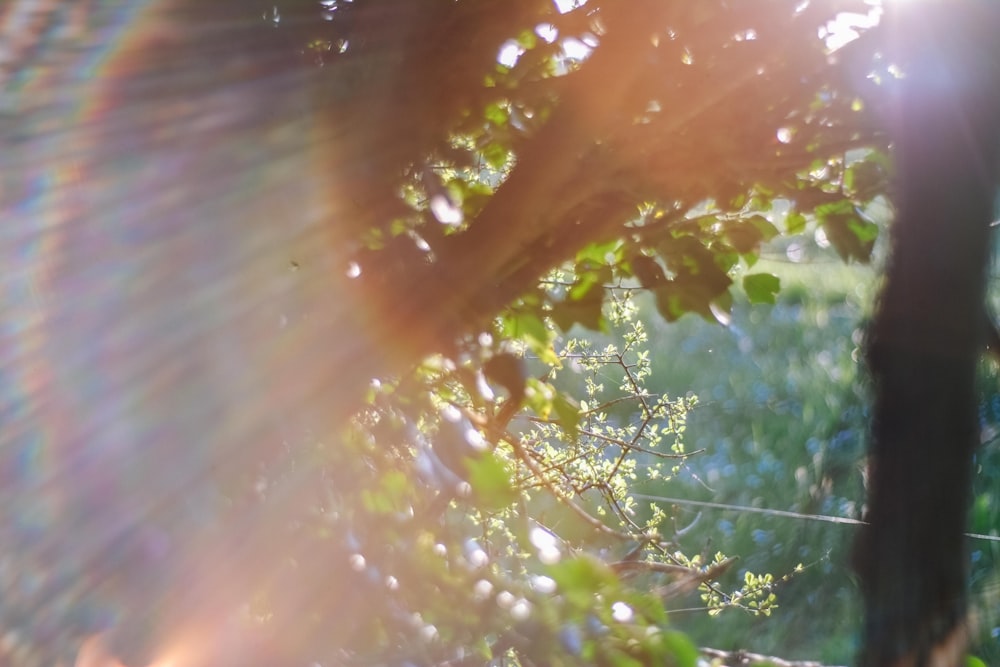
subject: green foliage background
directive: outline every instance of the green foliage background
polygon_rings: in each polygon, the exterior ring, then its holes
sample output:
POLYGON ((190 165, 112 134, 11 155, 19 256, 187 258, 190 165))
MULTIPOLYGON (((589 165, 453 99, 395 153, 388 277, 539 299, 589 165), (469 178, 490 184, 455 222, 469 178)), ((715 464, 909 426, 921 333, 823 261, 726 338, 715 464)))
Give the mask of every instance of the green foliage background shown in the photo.
MULTIPOLYGON (((683 541, 687 549, 740 554, 742 569, 775 573, 778 602, 769 618, 754 617, 732 609, 712 618, 696 612, 696 605, 674 612, 671 618, 703 644, 753 648, 760 652, 817 659, 832 663, 849 663, 856 647, 856 619, 860 611, 849 555, 856 527, 810 520, 808 514, 860 520, 864 499, 863 473, 867 423, 865 370, 859 363, 865 323, 877 293, 877 267, 841 264, 809 240, 797 239, 792 243, 807 246, 808 261, 794 264, 775 252, 758 265, 781 278, 783 290, 772 307, 737 299, 730 327, 721 327, 690 317, 668 326, 652 324, 653 390, 676 395, 687 391, 700 399, 689 415, 685 440, 688 450, 704 452, 688 460, 675 480, 664 485, 645 485, 650 494, 726 504, 746 509, 716 509, 678 504, 679 523, 696 522, 683 541), (799 517, 760 515, 753 509, 775 509, 803 514, 799 517)), ((1000 521, 995 502, 1000 456, 996 443, 1000 404, 997 363, 984 360, 981 374, 983 445, 979 455, 971 532, 996 537, 1000 521)), ((1000 549, 996 541, 969 538, 973 594, 980 631, 975 651, 989 663, 1000 655, 996 612, 997 586, 994 568, 1000 549)))

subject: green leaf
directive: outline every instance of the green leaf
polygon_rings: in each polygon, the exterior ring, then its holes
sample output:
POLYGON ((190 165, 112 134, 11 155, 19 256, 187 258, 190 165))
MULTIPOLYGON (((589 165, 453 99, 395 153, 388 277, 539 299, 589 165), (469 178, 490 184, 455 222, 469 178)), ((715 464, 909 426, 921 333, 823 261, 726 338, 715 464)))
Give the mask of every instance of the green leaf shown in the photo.
POLYGON ((716 321, 716 316, 712 309, 711 304, 725 293, 733 282, 728 275, 713 264, 705 265, 694 265, 695 258, 685 257, 685 264, 677 278, 670 280, 664 285, 654 290, 657 309, 667 322, 675 321, 687 312, 694 312, 709 321, 716 321))
POLYGON ((588 298, 584 300, 576 301, 570 300, 554 303, 549 314, 553 321, 562 331, 567 332, 577 323, 591 330, 603 332, 607 329, 603 313, 603 303, 601 299, 588 298))
POLYGON ((731 222, 727 224, 724 232, 724 236, 736 251, 742 254, 755 250, 761 241, 762 237, 759 231, 754 226, 740 222, 731 222))
POLYGON ((559 590, 573 605, 586 609, 592 607, 594 595, 617 584, 617 578, 613 571, 602 561, 587 555, 581 555, 573 558, 567 558, 549 566, 548 573, 557 584, 559 590))
POLYGON ((674 656, 674 663, 678 667, 694 667, 697 665, 700 655, 697 648, 686 635, 675 631, 667 631, 663 633, 663 642, 667 649, 674 656))
POLYGON ((662 284, 666 281, 666 277, 662 267, 655 259, 640 253, 637 253, 630 258, 629 262, 632 274, 638 279, 642 287, 649 289, 656 287, 662 284))
POLYGON ((886 191, 887 187, 888 176, 880 163, 864 159, 852 165, 845 170, 844 179, 844 187, 854 199, 862 201, 870 201, 873 197, 886 191))
POLYGON ((537 414, 541 419, 548 419, 554 409, 553 398, 557 393, 549 383, 541 381, 536 378, 528 378, 527 383, 528 391, 526 391, 525 400, 527 407, 537 414))
POLYGON ((466 218, 476 217, 493 195, 493 190, 488 184, 482 183, 472 183, 456 179, 450 183, 461 183, 461 196, 459 199, 462 203, 462 208, 466 218))
POLYGON ((500 353, 489 359, 483 366, 483 371, 486 378, 506 389, 511 400, 518 402, 522 401, 525 391, 525 384, 527 377, 527 369, 523 359, 517 356, 507 353, 500 353))
POLYGON ((801 212, 794 210, 790 210, 786 216, 785 221, 787 232, 792 235, 799 234, 805 231, 807 219, 801 212))
MULTIPOLYGON (((667 266, 675 275, 673 282, 687 293, 691 302, 700 306, 705 306, 714 298, 729 288, 733 281, 719 265, 720 261, 731 266, 738 259, 734 257, 726 259, 728 247, 723 245, 721 249, 707 248, 702 240, 686 235, 671 240, 660 247, 661 257, 667 266)), ((689 310, 697 309, 690 306, 689 310)))
POLYGON ((503 126, 508 122, 509 116, 507 111, 497 103, 490 103, 484 110, 484 115, 487 120, 497 126, 503 126))
POLYGON ((688 311, 683 307, 681 299, 674 288, 670 284, 655 290, 655 302, 657 310, 666 322, 671 322, 676 321, 688 311))
POLYGON ((817 214, 828 239, 842 259, 846 262, 855 259, 862 263, 867 263, 870 259, 875 240, 878 234, 878 226, 860 217, 849 202, 839 202, 817 208, 817 214))
POLYGON ((377 490, 364 490, 362 494, 362 502, 369 511, 386 514, 403 510, 409 505, 408 496, 413 487, 410 480, 402 471, 389 471, 381 479, 377 490))
POLYGON ((494 169, 501 169, 507 164, 509 157, 509 152, 505 147, 497 143, 490 143, 481 149, 481 155, 488 165, 494 169))
POLYGON ((986 663, 977 657, 973 656, 967 656, 966 663, 966 667, 986 667, 986 663))
POLYGON ((869 243, 873 243, 877 238, 879 234, 879 228, 877 224, 863 218, 859 217, 849 222, 849 226, 854 233, 862 242, 869 243))
POLYGON ((743 279, 743 286, 751 303, 765 303, 774 304, 776 301, 775 296, 780 290, 780 279, 772 274, 762 273, 760 274, 752 274, 746 275, 743 279))
POLYGON ((767 242, 778 236, 780 232, 776 226, 765 217, 760 215, 753 215, 747 221, 756 228, 760 232, 762 241, 767 242))
POLYGON ((520 310, 513 312, 504 318, 504 333, 510 338, 523 341, 531 351, 535 353, 542 362, 552 366, 561 367, 561 362, 552 347, 552 333, 545 325, 544 321, 533 312, 529 310, 520 310))
POLYGON ((578 437, 578 430, 581 417, 579 407, 571 397, 559 391, 554 397, 552 404, 557 416, 559 425, 570 435, 571 439, 575 442, 578 437))
POLYGON ((535 47, 537 43, 537 34, 532 30, 523 30, 518 36, 516 42, 522 47, 526 49, 531 49, 535 47))
POLYGON ((755 215, 727 224, 723 234, 735 250, 741 254, 749 253, 758 249, 761 243, 772 239, 779 234, 779 230, 762 215, 755 215))
POLYGON ((578 278, 569 290, 568 295, 571 301, 580 301, 592 299, 603 300, 603 291, 604 285, 612 280, 613 276, 611 266, 601 265, 595 269, 586 270, 581 268, 577 270, 578 278))
POLYGON ((592 243, 586 246, 577 253, 576 259, 578 264, 588 262, 595 264, 604 264, 613 263, 620 259, 620 250, 622 246, 621 240, 615 240, 604 243, 592 243))
POLYGON ((488 510, 497 510, 508 506, 517 500, 517 495, 511 484, 509 475, 505 465, 492 454, 486 454, 475 459, 467 459, 465 463, 468 474, 468 480, 472 488, 474 498, 481 507, 488 510))
POLYGON ((615 667, 645 667, 644 662, 630 655, 623 650, 613 647, 607 647, 605 657, 609 663, 615 667))
POLYGON ((521 311, 513 313, 506 318, 504 330, 511 338, 525 340, 529 345, 536 344, 547 345, 550 339, 550 334, 542 319, 532 312, 521 311))
POLYGON ((648 590, 630 591, 625 597, 625 601, 644 618, 649 622, 655 625, 665 625, 668 621, 667 613, 664 607, 662 599, 654 594, 650 594, 648 590))
POLYGON ((731 322, 733 302, 732 294, 730 291, 726 291, 713 300, 710 305, 710 309, 715 320, 724 326, 728 326, 731 322))
MULTIPOLYGON (((712 249, 715 254, 715 266, 719 269, 728 277, 728 273, 740 263, 740 259, 743 254, 731 248, 723 243, 718 243, 712 249)), ((725 284, 731 284, 731 279, 725 284)))

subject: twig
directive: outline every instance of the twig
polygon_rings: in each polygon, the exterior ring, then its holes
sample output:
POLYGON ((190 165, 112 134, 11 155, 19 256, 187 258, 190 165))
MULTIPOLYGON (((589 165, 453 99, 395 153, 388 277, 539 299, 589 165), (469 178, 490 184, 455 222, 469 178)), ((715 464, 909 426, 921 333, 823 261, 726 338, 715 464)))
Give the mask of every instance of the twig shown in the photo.
POLYGON ((730 557, 708 567, 703 571, 695 571, 685 578, 670 584, 656 589, 656 594, 663 598, 669 598, 685 594, 693 590, 699 586, 718 579, 737 561, 739 557, 730 557))
POLYGON ((624 573, 634 570, 638 570, 675 575, 685 575, 691 577, 702 574, 698 569, 669 563, 656 562, 633 560, 625 560, 609 563, 609 567, 614 571, 618 573, 624 573))
POLYGON ((555 498, 566 506, 592 527, 603 534, 627 541, 636 539, 634 535, 618 531, 606 525, 577 504, 567 493, 559 489, 546 477, 537 464, 528 454, 519 437, 509 432, 504 432, 503 437, 511 446, 515 455, 540 481, 543 487, 547 489, 555 498))
POLYGON ((771 667, 835 667, 827 666, 815 661, 789 661, 777 657, 769 656, 743 651, 725 651, 704 647, 700 647, 699 652, 706 657, 724 661, 720 667, 752 667, 756 665, 771 667))

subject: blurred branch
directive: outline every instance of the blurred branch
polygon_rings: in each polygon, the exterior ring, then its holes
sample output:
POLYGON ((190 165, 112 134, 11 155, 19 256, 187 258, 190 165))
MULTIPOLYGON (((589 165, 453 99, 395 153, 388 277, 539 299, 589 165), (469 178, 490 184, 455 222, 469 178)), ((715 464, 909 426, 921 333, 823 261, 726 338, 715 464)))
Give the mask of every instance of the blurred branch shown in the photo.
POLYGON ((790 661, 779 658, 739 650, 735 651, 725 651, 702 647, 698 649, 701 654, 708 658, 725 661, 719 667, 751 667, 757 665, 772 667, 834 667, 832 666, 825 666, 819 662, 813 661, 790 661))
POLYGON ((632 570, 644 570, 644 571, 677 575, 697 576, 701 574, 697 569, 689 567, 667 563, 632 560, 624 560, 611 563, 609 565, 613 571, 620 573, 632 570))
POLYGON ((704 584, 717 580, 739 559, 735 557, 730 557, 718 563, 712 564, 703 571, 695 571, 685 578, 671 584, 657 588, 655 592, 659 597, 669 598, 685 594, 704 584))

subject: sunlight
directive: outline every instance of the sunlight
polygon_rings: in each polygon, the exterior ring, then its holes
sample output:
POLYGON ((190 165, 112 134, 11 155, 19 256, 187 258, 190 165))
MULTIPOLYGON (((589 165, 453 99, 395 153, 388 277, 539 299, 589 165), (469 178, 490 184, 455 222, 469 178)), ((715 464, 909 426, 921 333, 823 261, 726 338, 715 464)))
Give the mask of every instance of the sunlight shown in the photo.
POLYGON ((554 0, 557 10, 560 14, 564 14, 568 12, 583 6, 586 2, 586 0, 554 0))
POLYGON ((167 651, 160 657, 154 660, 148 667, 188 667, 192 656, 189 652, 185 652, 182 647, 174 647, 167 651))
POLYGON ((839 13, 836 17, 819 30, 819 37, 824 40, 828 49, 832 52, 836 51, 859 37, 862 32, 877 25, 882 18, 883 10, 881 3, 871 5, 869 11, 865 14, 850 12, 839 13))
MULTIPOLYGON (((89 638, 82 644, 78 653, 74 667, 126 667, 121 662, 112 656, 106 645, 105 636, 101 634, 89 638)), ((191 642, 178 642, 163 652, 152 662, 144 667, 189 667, 196 662, 198 653, 191 642)))
POLYGON ((89 637, 80 647, 78 651, 74 667, 125 667, 122 663, 111 655, 106 645, 104 633, 89 637))
POLYGON ((516 40, 510 39, 502 44, 497 57, 497 62, 509 68, 513 68, 520 57, 524 53, 525 49, 518 44, 516 40))

